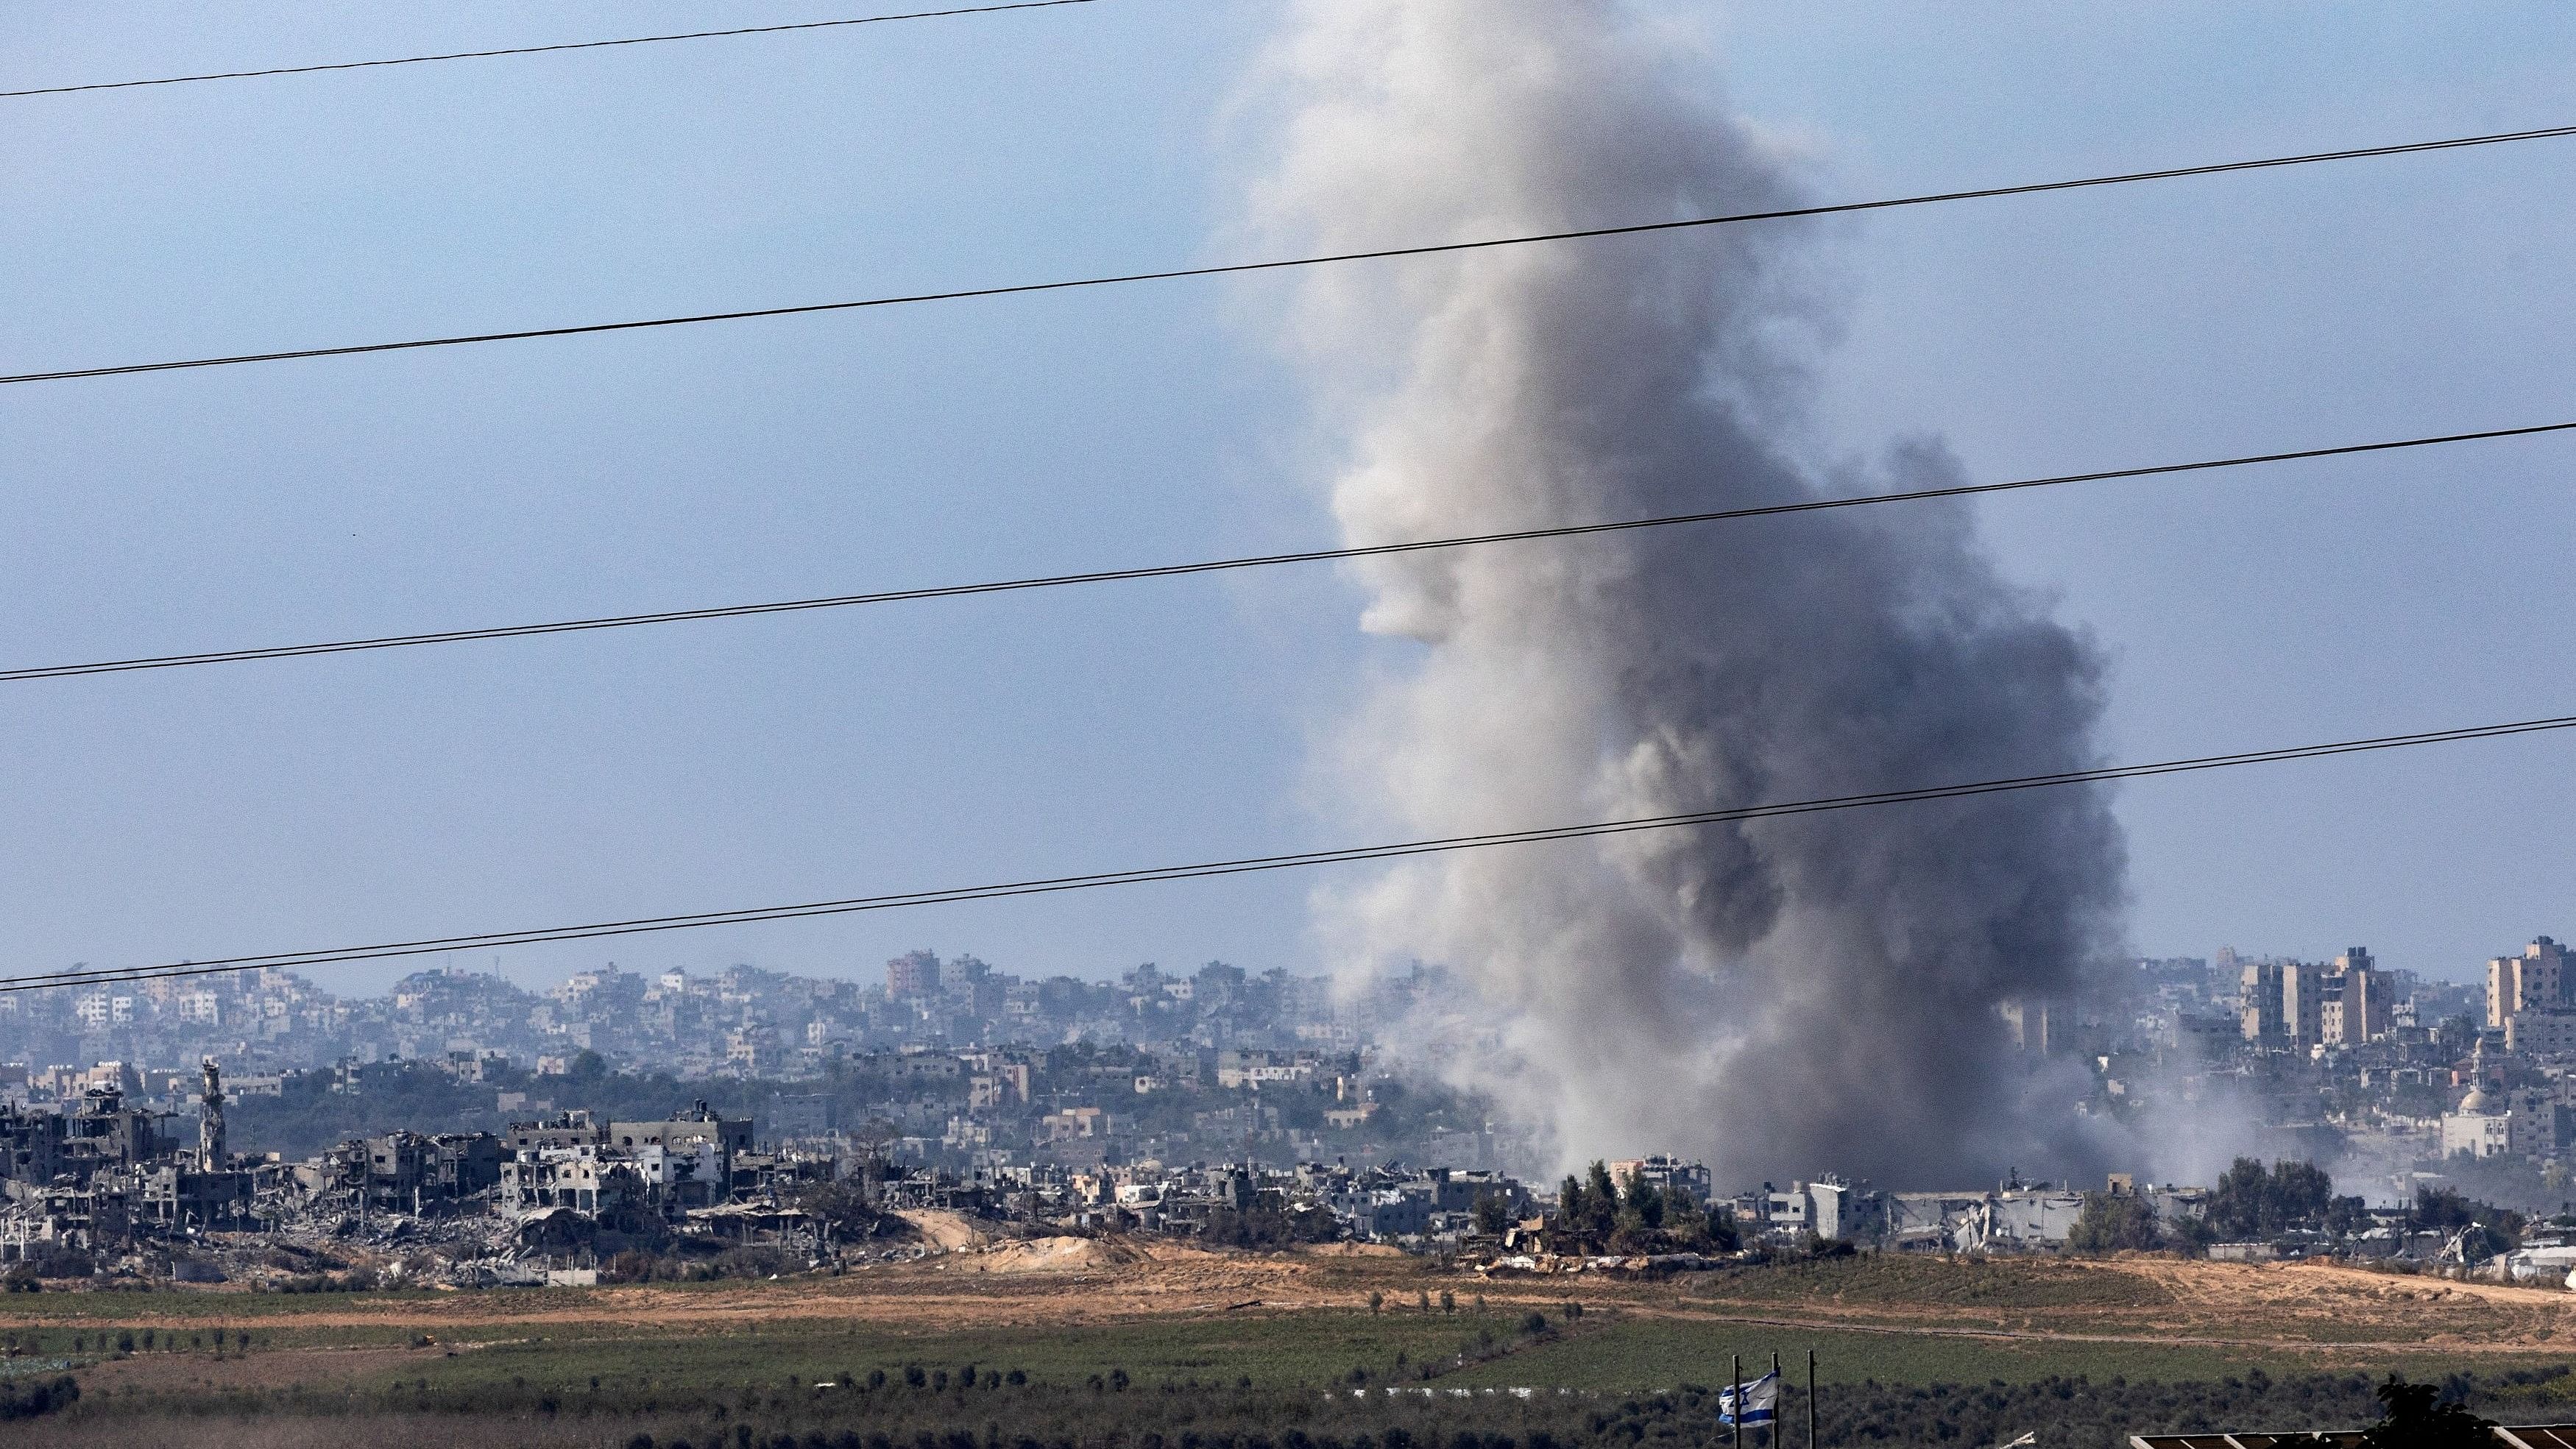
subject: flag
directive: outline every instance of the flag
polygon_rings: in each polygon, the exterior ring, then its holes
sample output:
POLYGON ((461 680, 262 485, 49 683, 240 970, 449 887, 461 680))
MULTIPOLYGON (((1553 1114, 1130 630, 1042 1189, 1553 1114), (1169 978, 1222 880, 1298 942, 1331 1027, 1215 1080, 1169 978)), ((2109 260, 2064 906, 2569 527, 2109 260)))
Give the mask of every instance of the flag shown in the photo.
MULTIPOLYGON (((1780 1375, 1775 1371, 1742 1386, 1742 1423, 1746 1425, 1761 1425, 1775 1422, 1780 1375)), ((1718 1391, 1719 1423, 1732 1424, 1737 1422, 1735 1389, 1731 1387, 1718 1391)))

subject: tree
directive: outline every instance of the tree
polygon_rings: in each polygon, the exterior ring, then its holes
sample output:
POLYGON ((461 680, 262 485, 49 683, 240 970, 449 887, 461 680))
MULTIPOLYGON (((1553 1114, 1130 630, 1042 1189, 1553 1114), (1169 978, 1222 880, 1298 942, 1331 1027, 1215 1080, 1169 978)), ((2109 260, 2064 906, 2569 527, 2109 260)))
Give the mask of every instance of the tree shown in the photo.
POLYGON ((2438 1385, 2407 1383, 2393 1374, 2375 1390, 2385 1416, 2363 1433, 2366 1449, 2490 1449, 2493 1421, 2477 1417, 2458 1401, 2441 1402, 2438 1385))
POLYGON ((1559 1191, 1559 1219, 1567 1230, 1579 1233, 1588 1216, 1583 1186, 1574 1175, 1568 1174, 1563 1178, 1559 1191))
POLYGON ((1694 1235, 1704 1233, 1704 1212, 1699 1203, 1678 1182, 1666 1185, 1661 1218, 1666 1226, 1694 1235))
POLYGON ((1501 1196, 1489 1193, 1478 1197, 1473 1208, 1473 1220, 1477 1231, 1488 1236, 1500 1237, 1511 1223, 1507 1204, 1501 1196))
POLYGON ((2411 1224, 2420 1229, 2448 1232, 2467 1226, 2476 1219, 2470 1203, 2454 1188, 2418 1187, 2416 1202, 2410 1217, 2411 1224))
POLYGON ((2268 1171, 2259 1159, 2240 1157, 2220 1177, 2207 1202, 2205 1218, 2210 1227, 2229 1238, 2253 1238, 2263 1231, 2264 1206, 2270 1185, 2268 1171))
POLYGON ((1614 1229, 1622 1198, 1603 1160, 1596 1159, 1589 1166, 1584 1190, 1585 1210, 1584 1227, 1593 1235, 1606 1238, 1614 1229))
POLYGON ((2208 1244, 2218 1240, 2218 1235, 2203 1216, 2183 1214, 2174 1218, 2166 1227, 2168 1241, 2185 1256, 2197 1257, 2203 1254, 2208 1244))
POLYGON ((2331 1176, 2309 1161, 2277 1160, 2268 1170, 2259 1159, 2239 1157, 2221 1178, 2210 1196, 2206 1216, 2211 1227, 2228 1237, 2241 1238, 2269 1237, 2290 1229, 2321 1224, 2333 1200, 2331 1176))
POLYGON ((2070 1252, 2102 1254, 2124 1250, 2148 1250, 2160 1246, 2162 1235, 2159 1221, 2150 1202, 2134 1194, 2087 1193, 2082 1211, 2066 1242, 2070 1252))
POLYGON ((1626 1210, 1640 1227, 1650 1232, 1661 1230, 1665 1218, 1665 1201, 1661 1190, 1644 1182, 1641 1175, 1632 1173, 1625 1185, 1624 1197, 1626 1210))
POLYGON ((2320 1223, 2333 1199, 2333 1186, 2329 1174, 2309 1161, 2275 1161, 2265 1202, 2267 1232, 2320 1223))

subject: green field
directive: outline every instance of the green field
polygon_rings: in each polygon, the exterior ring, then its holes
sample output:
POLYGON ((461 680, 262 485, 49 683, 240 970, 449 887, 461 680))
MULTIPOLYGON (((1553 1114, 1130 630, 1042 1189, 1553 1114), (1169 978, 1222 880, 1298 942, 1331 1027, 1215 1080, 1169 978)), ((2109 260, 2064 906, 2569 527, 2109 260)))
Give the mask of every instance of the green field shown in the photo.
POLYGON ((604 1325, 581 1325, 462 1352, 453 1357, 432 1354, 383 1377, 406 1382, 425 1379, 433 1390, 511 1383, 585 1389, 595 1375, 607 1389, 718 1393, 746 1384, 816 1383, 920 1367, 929 1372, 1021 1372, 1031 1384, 1080 1388, 1095 1376, 1123 1370, 1139 1386, 1235 1385, 1246 1378, 1265 1390, 1345 1384, 1354 1368, 1379 1381, 1419 1363, 1453 1356, 1468 1338, 1455 1318, 1354 1314, 1127 1321, 1111 1325, 908 1333, 870 1324, 804 1320, 696 1333, 640 1333, 604 1325))
POLYGON ((1710 1393, 1739 1357, 1749 1378, 1778 1355, 1790 1372, 1784 1413, 1803 1423, 1805 1354, 1817 1351, 1823 1443, 1862 1446, 1955 1440, 1968 1449, 2049 1425, 2059 1441, 2121 1449, 2127 1432, 2153 1428, 2336 1427, 2369 1421, 2381 1376, 2453 1382, 2517 1423, 2576 1417, 2576 1379, 2555 1344, 2576 1339, 2576 1298, 2464 1299, 2435 1282, 2211 1272, 2204 1278, 2057 1262, 1829 1261, 1667 1280, 1479 1281, 1420 1261, 1193 1259, 1181 1287, 1119 1272, 1011 1279, 939 1274, 452 1294, 42 1293, 0 1301, 0 1381, 28 1382, 73 1369, 83 1397, 13 1436, 41 1446, 257 1445, 270 1449, 388 1436, 428 1446, 692 1444, 755 1448, 932 1449, 1463 1449, 1571 1449, 1720 1443, 1710 1393), (2459 1352, 2359 1347, 2440 1337, 2459 1352), (1448 1291, 1454 1312, 1424 1307, 1448 1291))
MULTIPOLYGON (((150 1330, 99 1327, 105 1315, 73 1312, 55 1324, 0 1333, 31 1360, 198 1362, 219 1383, 222 1367, 304 1349, 314 1382, 371 1391, 400 1383, 445 1399, 506 1387, 516 1392, 720 1395, 742 1388, 868 1379, 872 1374, 1019 1372, 1030 1385, 1074 1387, 1119 1370, 1140 1386, 1319 1388, 1398 1382, 1472 1388, 1520 1386, 1627 1394, 1725 1383, 1732 1354, 1755 1375, 1776 1355, 1800 1377, 1812 1348, 1822 1383, 2030 1383, 2054 1377, 2176 1382, 2220 1379, 2255 1368, 2285 1376, 2339 1365, 2317 1351, 1794 1328, 1598 1311, 1571 1323, 1559 1312, 1540 1335, 1525 1333, 1520 1313, 1325 1312, 1168 1317, 1083 1325, 913 1330, 854 1320, 793 1318, 692 1329, 683 1313, 648 1329, 604 1320, 473 1324, 428 1335, 399 1324, 349 1326, 300 1324, 292 1312, 234 1316, 223 1359, 215 1358, 203 1318, 156 1311, 177 1306, 119 1295, 123 1323, 178 1323, 150 1330), (344 1374, 315 1349, 400 1349, 392 1366, 378 1353, 344 1374)), ((2364 1366, 2446 1372, 2456 1360, 2407 1354, 2364 1366)), ((2557 1360, 2538 1355, 2479 1361, 2483 1367, 2517 1367, 2557 1360)), ((549 1306, 578 1309, 580 1294, 565 1291, 549 1306)))

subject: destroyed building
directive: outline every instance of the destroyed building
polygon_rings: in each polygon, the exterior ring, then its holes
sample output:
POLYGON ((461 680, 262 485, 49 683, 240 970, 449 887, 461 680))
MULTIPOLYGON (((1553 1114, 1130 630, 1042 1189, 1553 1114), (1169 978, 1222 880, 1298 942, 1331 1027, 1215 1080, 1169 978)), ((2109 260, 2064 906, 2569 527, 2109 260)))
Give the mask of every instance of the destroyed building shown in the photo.
POLYGON ((253 1198, 253 1179, 225 1153, 219 1070, 210 1062, 203 1067, 204 1090, 197 1143, 183 1148, 162 1136, 156 1112, 129 1105, 121 1085, 90 1085, 66 1111, 0 1106, 0 1188, 6 1188, 6 1210, 0 1213, 0 1258, 21 1259, 38 1250, 90 1248, 127 1239, 140 1225, 167 1228, 234 1225, 246 1221, 253 1198))

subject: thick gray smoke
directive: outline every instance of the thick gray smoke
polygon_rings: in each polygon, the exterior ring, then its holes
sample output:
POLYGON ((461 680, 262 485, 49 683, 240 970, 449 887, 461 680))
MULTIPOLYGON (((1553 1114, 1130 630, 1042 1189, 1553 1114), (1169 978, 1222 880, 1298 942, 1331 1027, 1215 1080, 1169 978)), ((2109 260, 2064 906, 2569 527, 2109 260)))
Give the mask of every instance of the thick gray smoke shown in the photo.
MULTIPOLYGON (((1429 858, 1319 902, 1326 933, 1357 970, 1435 961, 1473 981, 1490 1031, 1445 1067, 1543 1128, 1554 1161, 1664 1149, 1705 1156, 1731 1179, 1840 1169, 1894 1182, 2045 1165, 2073 1134, 2069 1102, 2012 1061, 1999 1003, 2067 995, 2104 946, 2122 895, 2123 847, 2100 793, 2062 789, 1429 858)), ((1334 796, 1372 830, 1436 834, 1635 816, 2044 772, 2093 764, 2102 663, 2086 642, 1996 575, 1955 507, 1901 506, 1419 556, 1369 567, 1366 627, 1422 646, 1377 685, 1328 764, 1334 796)), ((1813 277, 1814 229, 1764 224, 1309 272, 1287 328, 1346 461, 1330 500, 1350 543, 1765 503, 1954 481, 1955 466, 1936 445, 1899 446, 1882 468, 1817 475, 1790 448, 1806 377, 1798 359, 1832 313, 1813 277)), ((1350 248, 1775 207, 1797 194, 1774 150, 1707 99, 1706 62, 1678 33, 1609 0, 1317 0, 1298 9, 1265 74, 1286 138, 1254 191, 1253 215, 1270 245, 1350 248)))

